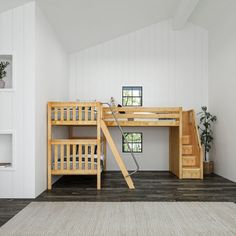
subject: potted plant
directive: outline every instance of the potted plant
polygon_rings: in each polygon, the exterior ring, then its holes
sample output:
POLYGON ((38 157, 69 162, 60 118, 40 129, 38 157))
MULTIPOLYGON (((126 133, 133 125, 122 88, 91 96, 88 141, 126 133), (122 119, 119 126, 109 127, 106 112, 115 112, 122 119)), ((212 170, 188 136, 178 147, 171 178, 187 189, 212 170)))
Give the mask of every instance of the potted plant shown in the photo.
POLYGON ((217 119, 218 118, 214 115, 213 115, 208 111, 206 106, 201 107, 202 111, 198 113, 199 117, 199 125, 198 127, 200 131, 200 137, 202 146, 203 144, 204 150, 204 173, 207 174, 211 174, 213 171, 213 162, 209 160, 209 153, 212 146, 211 145, 212 141, 213 143, 213 135, 212 126, 211 126, 217 119))
POLYGON ((10 64, 8 61, 4 62, 5 61, 1 61, 0 64, 0 88, 4 88, 5 86, 5 80, 4 82, 3 78, 6 77, 7 74, 6 69, 9 64, 10 64))

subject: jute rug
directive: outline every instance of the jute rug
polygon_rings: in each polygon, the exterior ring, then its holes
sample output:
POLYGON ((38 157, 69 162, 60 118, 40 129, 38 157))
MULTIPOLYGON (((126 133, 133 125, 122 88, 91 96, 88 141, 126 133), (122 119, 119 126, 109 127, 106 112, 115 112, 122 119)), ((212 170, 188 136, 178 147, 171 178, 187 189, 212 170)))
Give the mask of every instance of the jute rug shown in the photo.
POLYGON ((232 203, 214 202, 33 202, 3 226, 0 229, 0 235, 6 236, 9 235, 25 236, 48 235, 68 235, 85 236, 90 235, 103 236, 133 236, 138 235, 142 236, 157 235, 163 236, 168 235, 192 236, 197 235, 228 236, 232 235, 236 235, 236 204, 232 203))

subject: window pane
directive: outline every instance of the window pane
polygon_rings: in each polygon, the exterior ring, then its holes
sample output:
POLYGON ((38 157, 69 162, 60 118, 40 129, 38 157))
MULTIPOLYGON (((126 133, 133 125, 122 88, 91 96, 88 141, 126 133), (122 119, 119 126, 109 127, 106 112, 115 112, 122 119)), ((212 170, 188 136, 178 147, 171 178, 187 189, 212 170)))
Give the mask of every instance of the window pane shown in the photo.
POLYGON ((123 89, 123 96, 132 96, 132 89, 123 89))
POLYGON ((133 133, 133 142, 141 142, 142 141, 141 138, 141 134, 139 133, 133 133))
POLYGON ((131 105, 136 106, 141 106, 141 98, 139 97, 133 97, 133 103, 132 101, 133 104, 131 105))
POLYGON ((133 92, 133 96, 141 96, 141 89, 134 89, 133 92))
POLYGON ((125 142, 125 144, 123 144, 123 151, 125 152, 129 152, 128 146, 125 142))
POLYGON ((133 143, 133 152, 141 152, 142 151, 141 148, 141 143, 133 143))
POLYGON ((126 140, 129 142, 132 142, 133 138, 133 134, 131 133, 125 133, 126 140))

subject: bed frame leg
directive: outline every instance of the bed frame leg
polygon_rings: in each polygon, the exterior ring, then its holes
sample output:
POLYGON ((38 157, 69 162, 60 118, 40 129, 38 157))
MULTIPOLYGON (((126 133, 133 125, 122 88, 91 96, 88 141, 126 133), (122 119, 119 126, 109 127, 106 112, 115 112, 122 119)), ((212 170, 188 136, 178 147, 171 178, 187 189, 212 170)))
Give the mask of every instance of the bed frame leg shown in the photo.
POLYGON ((100 190, 101 188, 101 173, 98 173, 97 176, 97 190, 100 190))
POLYGON ((52 188, 52 178, 51 174, 48 174, 48 190, 51 190, 52 188))

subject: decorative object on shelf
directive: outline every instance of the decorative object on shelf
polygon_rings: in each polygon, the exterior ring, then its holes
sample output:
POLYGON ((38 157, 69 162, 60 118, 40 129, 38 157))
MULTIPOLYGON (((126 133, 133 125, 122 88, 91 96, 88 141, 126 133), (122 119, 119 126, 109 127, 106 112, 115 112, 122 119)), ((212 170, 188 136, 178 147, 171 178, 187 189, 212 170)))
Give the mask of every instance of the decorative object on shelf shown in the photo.
POLYGON ((213 137, 212 125, 217 119, 218 118, 214 115, 213 115, 208 111, 206 106, 202 106, 202 111, 198 113, 199 117, 199 122, 200 122, 198 127, 200 131, 201 144, 203 145, 204 149, 204 168, 205 174, 209 174, 213 172, 213 162, 209 160, 209 153, 212 146, 211 147, 211 142, 212 144, 214 138, 213 137))
POLYGON ((4 82, 3 78, 6 77, 7 73, 6 70, 5 70, 10 63, 7 61, 3 62, 5 61, 1 61, 0 64, 0 88, 5 88, 5 80, 4 82))

